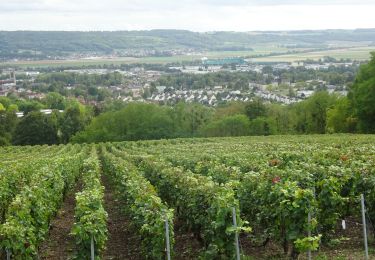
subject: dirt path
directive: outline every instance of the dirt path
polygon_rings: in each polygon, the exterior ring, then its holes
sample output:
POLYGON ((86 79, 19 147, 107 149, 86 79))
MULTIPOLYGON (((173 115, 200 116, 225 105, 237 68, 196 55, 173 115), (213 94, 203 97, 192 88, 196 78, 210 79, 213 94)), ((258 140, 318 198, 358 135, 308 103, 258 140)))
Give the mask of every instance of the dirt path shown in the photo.
POLYGON ((202 246, 192 233, 187 231, 183 228, 183 222, 177 219, 176 218, 174 225, 175 230, 174 231, 175 237, 174 254, 175 252, 174 259, 178 260, 189 259, 198 259, 200 254, 201 250, 203 250, 202 246))
POLYGON ((81 189, 81 185, 77 184, 75 188, 67 193, 66 197, 60 209, 51 224, 49 235, 42 244, 39 249, 40 259, 57 260, 64 260, 71 259, 74 252, 74 240, 70 233, 74 223, 74 212, 76 203, 75 198, 75 193, 81 189))
POLYGON ((105 187, 105 202, 104 207, 108 214, 108 227, 109 235, 106 247, 107 247, 103 255, 103 259, 108 260, 120 260, 129 259, 133 260, 144 259, 141 254, 141 240, 131 225, 131 221, 121 210, 122 203, 120 201, 116 200, 114 192, 110 183, 104 174, 102 176, 102 182, 105 187))

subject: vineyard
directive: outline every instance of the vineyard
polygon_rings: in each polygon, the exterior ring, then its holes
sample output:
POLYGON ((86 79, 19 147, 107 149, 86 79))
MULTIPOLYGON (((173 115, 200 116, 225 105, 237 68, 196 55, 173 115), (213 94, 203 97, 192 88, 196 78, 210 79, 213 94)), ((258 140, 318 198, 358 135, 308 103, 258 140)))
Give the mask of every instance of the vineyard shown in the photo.
POLYGON ((322 136, 286 136, 192 139, 182 139, 77 145, 4 147, 0 149, 0 259, 198 259, 306 259, 310 257, 320 259, 365 259, 364 230, 367 234, 370 260, 375 258, 375 135, 326 135, 322 136), (361 208, 361 194, 365 200, 361 208))

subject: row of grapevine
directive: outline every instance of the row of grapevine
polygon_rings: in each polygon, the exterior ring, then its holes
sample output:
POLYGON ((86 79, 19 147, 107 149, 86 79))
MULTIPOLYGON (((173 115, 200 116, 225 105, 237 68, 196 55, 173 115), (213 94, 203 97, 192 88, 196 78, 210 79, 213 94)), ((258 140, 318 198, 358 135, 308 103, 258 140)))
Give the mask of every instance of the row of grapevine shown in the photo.
POLYGON ((48 153, 44 153, 44 157, 35 156, 34 153, 25 154, 22 160, 16 163, 12 163, 6 164, 1 166, 0 171, 0 224, 3 223, 8 206, 11 202, 15 195, 16 195, 22 190, 24 186, 28 185, 33 178, 35 178, 34 175, 44 166, 49 164, 61 156, 67 156, 76 153, 80 149, 78 146, 74 147, 66 146, 70 148, 68 149, 65 148, 60 150, 54 149, 50 150, 48 153))
POLYGON ((52 155, 66 152, 68 150, 78 146, 76 145, 54 146, 50 146, 44 145, 46 146, 38 146, 34 147, 30 146, 26 148, 22 149, 18 148, 9 149, 11 151, 4 151, 0 156, 0 165, 6 165, 23 162, 29 160, 31 157, 36 158, 41 158, 45 156, 46 155, 52 155))
POLYGON ((234 232, 249 229, 243 226, 248 222, 254 231, 241 239, 249 239, 252 246, 276 242, 293 257, 297 258, 299 253, 318 248, 321 243, 327 243, 336 238, 337 224, 343 219, 359 219, 360 206, 359 195, 364 194, 367 205, 367 217, 375 224, 375 140, 372 136, 296 137, 245 138, 189 139, 111 143, 94 146, 82 145, 21 147, 0 148, 0 251, 7 249, 12 253, 12 259, 32 259, 38 257, 38 247, 46 237, 51 219, 55 216, 67 191, 78 182, 82 184, 82 191, 76 193, 75 224, 71 231, 76 240, 77 258, 88 259, 90 255, 91 238, 95 247, 96 260, 100 258, 108 238, 107 225, 107 215, 104 209, 104 188, 101 182, 101 171, 116 190, 117 199, 123 203, 123 209, 142 238, 142 247, 145 258, 163 260, 166 256, 165 222, 169 223, 171 248, 174 244, 174 223, 180 223, 203 244, 202 256, 210 259, 233 258, 235 254, 234 232), (233 229, 232 208, 237 214, 238 230, 233 229))
MULTIPOLYGON (((316 212, 317 202, 314 196, 313 189, 301 186, 297 181, 285 178, 281 181, 280 174, 276 175, 271 172, 253 172, 241 173, 238 168, 229 166, 216 161, 207 161, 206 157, 205 160, 197 162, 193 171, 199 174, 211 177, 215 182, 222 183, 231 183, 235 187, 236 195, 240 203, 242 217, 248 221, 256 229, 261 231, 254 240, 263 240, 262 245, 271 239, 282 242, 285 252, 291 251, 290 254, 295 257, 298 253, 307 249, 316 249, 319 236, 310 239, 309 245, 303 244, 304 249, 300 246, 302 241, 306 240, 307 232, 315 227, 308 225, 307 220, 308 212, 316 212)), ((311 221, 316 222, 315 217, 311 221)), ((189 163, 184 167, 189 167, 189 163)))
POLYGON ((360 147, 352 146, 339 143, 327 147, 327 143, 321 143, 317 142, 305 144, 297 143, 251 143, 247 144, 235 143, 187 143, 175 145, 167 142, 161 143, 153 142, 118 144, 119 149, 130 149, 134 153, 147 156, 152 160, 159 158, 164 158, 175 166, 182 166, 185 171, 189 170, 201 175, 208 176, 218 183, 235 183, 236 195, 240 203, 243 218, 249 221, 254 228, 260 231, 255 239, 267 241, 271 239, 281 241, 286 252, 291 243, 291 255, 296 256, 296 249, 303 251, 309 249, 315 249, 318 245, 319 235, 311 238, 306 238, 308 230, 312 230, 323 235, 323 242, 329 240, 334 233, 338 220, 359 213, 358 202, 360 192, 365 194, 369 205, 368 210, 370 217, 373 221, 375 187, 374 182, 374 147, 365 143, 360 147), (308 225, 307 218, 309 212, 313 214, 312 225, 308 225))
POLYGON ((48 233, 50 220, 56 213, 62 201, 65 191, 70 188, 78 177, 83 158, 86 156, 84 150, 78 154, 61 156, 43 166, 34 172, 29 183, 23 187, 17 195, 13 199, 7 210, 5 217, 5 222, 0 225, 1 248, 8 250, 12 253, 13 259, 32 259, 36 257, 38 253, 38 246, 44 239, 48 233))
POLYGON ((76 241, 77 255, 78 259, 89 259, 91 255, 91 242, 94 246, 94 254, 98 260, 105 246, 107 239, 107 213, 104 208, 104 188, 101 183, 101 171, 100 164, 95 147, 92 147, 90 154, 83 162, 81 177, 83 186, 82 191, 77 193, 76 195, 75 222, 72 231, 76 241))
POLYGON ((153 186, 141 175, 133 164, 127 160, 119 158, 108 152, 103 148, 102 152, 103 172, 108 175, 116 190, 119 198, 124 204, 124 208, 127 214, 131 216, 134 224, 137 227, 142 238, 142 247, 144 255, 148 258, 153 259, 165 259, 165 248, 166 244, 164 232, 165 221, 167 220, 169 224, 170 234, 170 239, 171 247, 173 248, 174 237, 173 232, 173 221, 174 217, 173 210, 167 208, 162 202, 153 186))
POLYGON ((176 217, 184 221, 186 227, 202 240, 205 246, 205 253, 206 257, 213 258, 222 256, 231 257, 235 257, 235 247, 233 242, 234 234, 237 230, 233 230, 232 209, 235 208, 237 213, 237 221, 240 229, 246 229, 243 225, 244 223, 239 216, 239 204, 230 185, 222 186, 216 184, 208 178, 197 174, 174 167, 165 161, 156 159, 150 160, 146 157, 129 156, 126 152, 122 152, 114 149, 114 153, 118 156, 127 160, 132 160, 151 183, 157 187, 159 196, 176 210, 176 217))
MULTIPOLYGON (((181 150, 181 145, 178 151, 170 154, 166 153, 166 149, 163 149, 164 156, 175 165, 180 165, 193 171, 202 174, 211 176, 215 181, 224 182, 234 178, 241 178, 251 172, 254 171, 270 178, 274 178, 282 180, 290 180, 297 181, 301 187, 306 187, 315 188, 321 207, 329 210, 321 218, 321 224, 328 226, 324 222, 330 221, 332 226, 334 226, 339 215, 348 215, 352 212, 340 212, 344 209, 353 209, 352 205, 358 205, 358 198, 360 193, 364 193, 370 202, 373 201, 374 187, 374 165, 373 146, 368 147, 364 146, 360 147, 352 146, 334 145, 337 147, 316 147, 314 152, 306 152, 307 149, 302 149, 302 151, 290 150, 291 147, 299 149, 301 145, 295 147, 290 144, 287 147, 288 151, 283 151, 282 147, 278 148, 279 154, 273 151, 273 156, 278 159, 264 160, 270 156, 263 152, 267 149, 255 149, 255 151, 245 151, 249 159, 247 159, 250 171, 244 171, 241 169, 245 163, 246 159, 245 155, 238 151, 230 153, 227 152, 223 154, 218 153, 214 154, 210 154, 200 147, 198 149, 205 155, 198 157, 192 154, 197 151, 190 148, 181 150), (182 153, 185 156, 177 156, 182 153), (343 207, 344 201, 347 206, 343 207), (242 173, 238 172, 240 168, 242 173), (332 219, 336 215, 337 217, 332 219)), ((369 207, 369 214, 373 216, 373 207, 369 207)), ((318 146, 309 144, 309 146, 318 146)))

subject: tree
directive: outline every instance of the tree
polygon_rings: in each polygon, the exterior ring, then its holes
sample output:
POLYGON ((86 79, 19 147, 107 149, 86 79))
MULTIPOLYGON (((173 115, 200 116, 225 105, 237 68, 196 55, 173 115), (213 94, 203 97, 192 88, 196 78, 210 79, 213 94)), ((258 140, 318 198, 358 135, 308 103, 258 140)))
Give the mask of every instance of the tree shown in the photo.
POLYGON ((307 123, 307 130, 306 128, 307 133, 317 133, 321 134, 325 133, 326 129, 327 115, 327 110, 334 105, 336 100, 336 96, 331 95, 325 91, 320 91, 313 94, 310 98, 305 101, 306 102, 307 118, 306 117, 307 123))
POLYGON ((91 96, 95 96, 95 98, 98 94, 98 88, 93 86, 92 86, 88 88, 88 94, 91 96))
POLYGON ((8 106, 12 103, 11 99, 10 99, 7 97, 0 97, 0 103, 7 109, 8 106))
POLYGON ((260 117, 266 116, 266 107, 263 103, 261 99, 256 99, 248 103, 247 104, 245 108, 246 112, 246 114, 250 120, 260 117))
POLYGON ((43 108, 43 104, 39 103, 39 102, 34 100, 28 101, 22 101, 22 100, 17 102, 17 105, 20 111, 22 111, 26 114, 27 114, 32 111, 38 111, 43 108))
POLYGON ((327 131, 330 132, 343 133, 350 132, 354 132, 356 128, 356 122, 357 120, 350 115, 352 115, 352 111, 351 106, 349 101, 347 97, 342 97, 337 100, 334 106, 327 111, 327 131))
POLYGON ((6 110, 2 103, 0 103, 0 111, 5 111, 6 110))
POLYGON ((241 102, 230 102, 223 104, 223 105, 216 108, 215 113, 215 118, 217 119, 225 117, 230 116, 241 114, 245 114, 245 103, 241 102))
POLYGON ((65 143, 69 142, 70 138, 75 134, 80 131, 83 130, 86 124, 83 111, 82 112, 78 106, 73 106, 75 107, 71 107, 67 108, 65 112, 61 121, 61 134, 62 142, 65 143))
POLYGON ((109 90, 107 89, 99 89, 97 92, 97 101, 103 101, 107 98, 111 96, 111 94, 109 90))
POLYGON ((274 120, 270 118, 263 117, 259 117, 255 119, 250 121, 249 134, 252 135, 267 135, 265 136, 271 135, 276 133, 276 129, 274 120))
POLYGON ((173 112, 173 120, 175 123, 177 128, 178 136, 182 136, 185 137, 190 136, 194 136, 198 134, 199 129, 209 122, 212 119, 214 111, 210 108, 207 107, 200 104, 188 104, 181 102, 176 105, 176 106, 173 112))
POLYGON ((65 98, 60 94, 55 92, 51 92, 47 94, 44 101, 47 107, 47 108, 51 109, 64 110, 65 108, 65 98))
POLYGON ((290 107, 278 104, 269 104, 271 105, 267 105, 267 115, 268 117, 273 119, 275 124, 276 132, 279 134, 284 134, 293 133, 294 131, 293 127, 295 124, 296 120, 293 112, 290 108, 290 107))
POLYGON ((18 112, 19 110, 17 105, 15 104, 10 104, 7 109, 7 111, 18 112))
POLYGON ((294 120, 295 120, 293 128, 297 133, 305 133, 307 132, 308 116, 307 104, 306 101, 301 101, 303 102, 299 102, 291 106, 291 108, 290 112, 293 117, 294 115, 294 120))
POLYGON ((360 130, 365 133, 375 133, 375 68, 375 52, 374 52, 371 59, 369 63, 361 66, 354 83, 350 90, 349 98, 352 103, 356 117, 357 115, 360 130))
POLYGON ((93 121, 87 126, 85 130, 78 133, 72 138, 73 142, 89 142, 112 141, 137 140, 154 139, 168 138, 175 137, 175 123, 172 118, 171 114, 171 109, 167 107, 163 107, 151 104, 133 103, 128 105, 122 110, 115 112, 106 112, 93 119, 93 121))
POLYGON ((16 112, 3 110, 1 111, 0 112, 0 146, 7 145, 11 144, 12 135, 14 131, 17 121, 17 117, 15 113, 16 112))
POLYGON ((236 115, 232 116, 228 116, 218 120, 212 122, 204 126, 202 130, 202 134, 207 137, 214 136, 245 136, 249 134, 249 128, 250 122, 246 115, 236 115))
POLYGON ((57 120, 54 115, 45 115, 39 112, 34 111, 23 117, 16 127, 15 132, 13 138, 13 143, 16 145, 30 145, 55 144, 58 142, 57 131, 57 120))

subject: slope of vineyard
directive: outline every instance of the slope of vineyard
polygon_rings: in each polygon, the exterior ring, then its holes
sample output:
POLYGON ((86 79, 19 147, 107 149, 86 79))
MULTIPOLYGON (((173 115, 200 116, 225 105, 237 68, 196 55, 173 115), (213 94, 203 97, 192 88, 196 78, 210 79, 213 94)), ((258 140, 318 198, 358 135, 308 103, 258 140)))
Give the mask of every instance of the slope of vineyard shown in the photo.
POLYGON ((11 255, 11 259, 34 259, 41 255, 41 244, 48 238, 51 222, 61 208, 68 192, 72 192, 77 182, 82 184, 75 195, 75 223, 70 228, 76 243, 75 252, 70 252, 72 257, 89 258, 93 245, 96 258, 100 258, 112 242, 108 228, 107 209, 104 198, 109 189, 113 189, 125 219, 129 220, 129 230, 135 231, 141 239, 140 250, 146 259, 165 259, 167 255, 166 245, 169 240, 171 258, 184 259, 183 255, 199 255, 207 259, 232 259, 236 256, 235 234, 240 234, 241 254, 258 259, 270 257, 296 259, 309 250, 316 255, 344 257, 354 259, 363 257, 360 195, 364 194, 367 211, 368 231, 370 249, 374 249, 375 199, 375 135, 326 135, 322 136, 289 136, 187 139, 110 143, 91 145, 5 147, 0 149, 0 258, 5 257, 6 252, 11 255), (174 248, 181 248, 181 236, 198 246, 188 249, 196 252, 176 252, 174 248), (104 187, 101 180, 104 175, 111 185, 104 187), (344 220, 348 227, 344 230, 340 225, 344 220), (168 224, 169 236, 166 240, 166 224, 168 224), (233 227, 233 217, 236 221, 237 227, 233 227))

